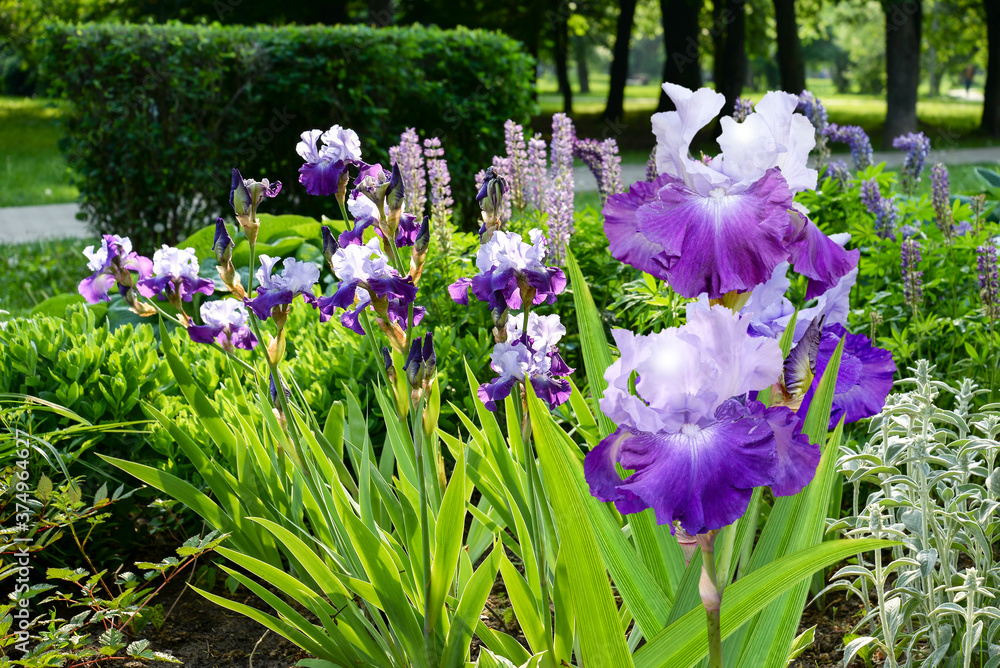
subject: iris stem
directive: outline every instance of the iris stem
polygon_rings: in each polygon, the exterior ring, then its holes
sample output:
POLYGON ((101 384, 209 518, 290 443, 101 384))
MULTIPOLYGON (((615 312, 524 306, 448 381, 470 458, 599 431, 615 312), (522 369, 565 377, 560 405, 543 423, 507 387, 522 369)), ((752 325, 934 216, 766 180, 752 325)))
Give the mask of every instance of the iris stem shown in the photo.
POLYGON ((702 573, 699 585, 699 591, 707 617, 707 634, 709 649, 709 668, 723 668, 723 662, 721 644, 721 620, 720 616, 722 592, 718 585, 714 549, 716 532, 712 531, 705 534, 698 534, 696 538, 702 552, 702 573))
POLYGON ((426 476, 424 468, 424 444, 421 424, 424 401, 422 396, 417 402, 412 414, 413 418, 413 439, 415 447, 417 472, 419 480, 420 514, 422 554, 422 578, 424 602, 424 624, 423 633, 428 660, 431 665, 436 664, 434 646, 434 629, 430 623, 431 613, 431 565, 428 508, 426 476))

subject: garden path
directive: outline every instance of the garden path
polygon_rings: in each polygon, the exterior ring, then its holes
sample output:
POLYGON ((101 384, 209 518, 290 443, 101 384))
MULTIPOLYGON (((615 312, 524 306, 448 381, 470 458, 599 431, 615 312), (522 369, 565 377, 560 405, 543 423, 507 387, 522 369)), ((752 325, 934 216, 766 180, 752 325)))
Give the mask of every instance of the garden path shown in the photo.
MULTIPOLYGON (((84 238, 92 235, 85 222, 76 218, 79 208, 77 203, 50 205, 0 208, 0 243, 18 243, 57 238, 84 238)), ((979 147, 932 150, 927 164, 941 162, 947 164, 959 164, 1000 162, 1000 147, 979 147)), ((577 192, 596 191, 596 180, 585 166, 578 166, 573 169, 577 192)), ((624 164, 622 168, 624 184, 632 183, 645 178, 645 164, 624 164)), ((875 152, 874 163, 885 162, 890 166, 901 165, 905 154, 901 151, 875 152)))

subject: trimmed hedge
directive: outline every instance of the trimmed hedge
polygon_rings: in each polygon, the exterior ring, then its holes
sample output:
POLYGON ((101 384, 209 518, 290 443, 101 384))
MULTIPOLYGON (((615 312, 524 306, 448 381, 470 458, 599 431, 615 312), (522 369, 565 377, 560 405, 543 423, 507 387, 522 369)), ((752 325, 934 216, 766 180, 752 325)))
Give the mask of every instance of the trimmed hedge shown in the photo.
POLYGON ((339 124, 359 132, 367 161, 383 161, 405 127, 415 127, 426 136, 440 136, 447 152, 457 202, 472 200, 475 172, 489 165, 503 145, 503 122, 508 118, 526 122, 533 105, 534 62, 514 40, 497 33, 468 29, 335 27, 246 27, 100 24, 51 24, 42 36, 42 77, 52 93, 73 101, 62 148, 78 178, 84 211, 97 232, 131 234, 142 251, 179 240, 227 211, 230 168, 238 166, 246 177, 277 179, 285 185, 280 198, 267 204, 267 212, 338 215, 334 199, 309 197, 298 182, 296 144, 302 131, 339 124))

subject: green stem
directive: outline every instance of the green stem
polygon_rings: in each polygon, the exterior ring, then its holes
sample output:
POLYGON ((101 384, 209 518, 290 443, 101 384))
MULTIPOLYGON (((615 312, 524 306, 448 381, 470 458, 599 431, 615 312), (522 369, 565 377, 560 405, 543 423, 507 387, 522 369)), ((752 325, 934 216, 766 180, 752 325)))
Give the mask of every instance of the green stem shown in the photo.
POLYGON ((714 531, 707 534, 697 534, 697 540, 702 552, 702 572, 699 590, 707 617, 707 636, 709 648, 709 668, 723 668, 723 663, 721 641, 721 605, 722 589, 719 587, 715 561, 714 545, 716 536, 714 531))
POLYGON ((433 636, 434 627, 430 624, 431 612, 431 563, 426 476, 424 468, 424 445, 421 424, 424 398, 420 397, 413 412, 413 438, 416 454, 416 465, 418 477, 422 555, 422 579, 424 602, 424 641, 429 663, 434 665, 433 636))

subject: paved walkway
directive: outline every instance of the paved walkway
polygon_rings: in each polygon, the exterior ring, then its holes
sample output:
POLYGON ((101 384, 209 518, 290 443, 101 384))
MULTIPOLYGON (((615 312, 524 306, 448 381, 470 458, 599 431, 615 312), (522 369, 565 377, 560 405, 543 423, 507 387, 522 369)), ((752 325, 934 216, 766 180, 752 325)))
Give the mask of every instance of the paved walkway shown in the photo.
POLYGON ((80 206, 75 203, 64 204, 18 207, 0 208, 0 243, 21 243, 46 239, 61 238, 83 238, 92 236, 85 221, 75 219, 80 206))
MULTIPOLYGON (((932 150, 927 160, 928 166, 938 163, 951 164, 962 164, 1000 162, 1000 147, 978 147, 976 148, 959 148, 944 150, 932 150)), ((575 188, 577 192, 597 191, 597 186, 595 178, 587 167, 577 164, 574 169, 575 188)), ((623 164, 622 169, 623 183, 628 184, 645 179, 645 165, 623 164)), ((874 157, 874 164, 885 162, 889 167, 903 164, 905 152, 896 150, 888 152, 875 152, 874 157)), ((849 154, 837 154, 836 158, 850 160, 849 154)))
MULTIPOLYGON (((0 208, 0 243, 17 243, 56 238, 84 238, 93 236, 85 222, 75 218, 80 208, 77 203, 52 205, 0 208)), ((927 163, 962 164, 1000 162, 1000 147, 981 147, 977 148, 960 148, 945 150, 932 150, 927 163)), ((587 167, 578 165, 573 169, 577 192, 596 191, 596 181, 587 167)), ((624 184, 630 184, 645 178, 645 165, 627 164, 622 166, 624 184)), ((900 165, 905 155, 901 151, 875 152, 875 163, 884 162, 891 166, 900 165)))

